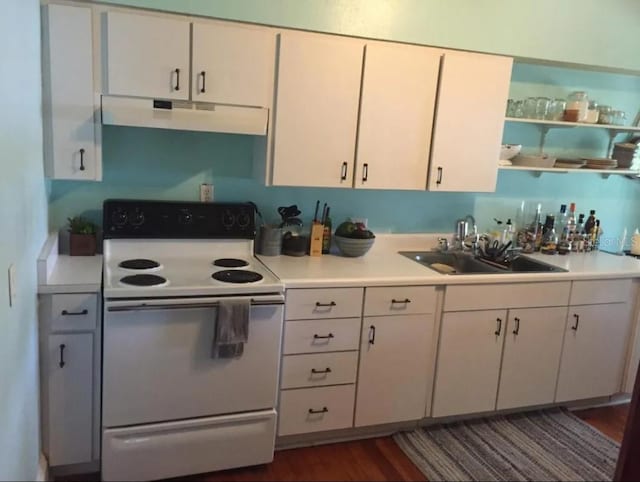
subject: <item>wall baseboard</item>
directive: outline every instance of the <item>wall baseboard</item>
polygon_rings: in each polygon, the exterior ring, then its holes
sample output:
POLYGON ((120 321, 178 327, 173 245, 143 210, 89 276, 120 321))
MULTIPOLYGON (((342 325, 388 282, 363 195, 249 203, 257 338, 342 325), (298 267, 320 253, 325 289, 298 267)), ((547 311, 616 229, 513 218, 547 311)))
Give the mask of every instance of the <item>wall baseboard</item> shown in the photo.
POLYGON ((39 459, 38 470, 36 478, 36 481, 40 482, 44 482, 49 481, 49 471, 48 462, 44 454, 41 453, 39 459))

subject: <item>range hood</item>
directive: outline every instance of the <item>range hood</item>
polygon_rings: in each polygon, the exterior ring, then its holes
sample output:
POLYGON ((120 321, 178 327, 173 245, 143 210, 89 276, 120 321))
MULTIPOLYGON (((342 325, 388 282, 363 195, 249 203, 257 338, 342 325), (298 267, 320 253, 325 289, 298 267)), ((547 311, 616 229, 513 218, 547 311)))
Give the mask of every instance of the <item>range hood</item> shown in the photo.
POLYGON ((256 107, 235 106, 209 103, 172 100, 111 96, 103 95, 101 99, 101 110, 102 124, 123 126, 157 128, 178 130, 212 132, 244 134, 253 135, 267 135, 268 109, 256 107))

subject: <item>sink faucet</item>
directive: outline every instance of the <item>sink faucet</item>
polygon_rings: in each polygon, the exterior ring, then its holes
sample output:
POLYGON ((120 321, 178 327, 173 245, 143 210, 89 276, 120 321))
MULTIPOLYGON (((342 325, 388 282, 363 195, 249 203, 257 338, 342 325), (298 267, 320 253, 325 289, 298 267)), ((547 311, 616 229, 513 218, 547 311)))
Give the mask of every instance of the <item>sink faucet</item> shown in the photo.
POLYGON ((476 253, 478 246, 478 238, 477 227, 475 219, 470 213, 463 218, 456 221, 455 233, 453 243, 455 249, 465 250, 465 242, 470 235, 473 235, 474 239, 472 241, 472 250, 476 253), (470 234, 470 227, 472 231, 470 234))

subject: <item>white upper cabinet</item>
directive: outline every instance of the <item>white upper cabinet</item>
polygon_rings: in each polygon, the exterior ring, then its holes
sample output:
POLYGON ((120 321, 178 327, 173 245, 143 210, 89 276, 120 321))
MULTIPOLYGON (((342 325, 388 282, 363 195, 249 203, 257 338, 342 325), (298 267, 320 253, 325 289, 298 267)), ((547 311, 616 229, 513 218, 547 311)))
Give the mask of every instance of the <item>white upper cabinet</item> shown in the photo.
POLYGON ((429 155, 441 53, 434 49, 387 43, 371 43, 366 45, 356 162, 355 188, 400 189, 426 190, 429 155))
POLYGON ((280 40, 275 115, 275 126, 273 152, 272 185, 332 187, 352 187, 360 86, 364 45, 361 40, 293 32, 283 32, 280 40))
POLYGON ((85 180, 97 180, 101 179, 100 154, 96 146, 98 130, 95 120, 95 91, 94 87, 92 14, 90 8, 51 4, 43 7, 43 107, 45 172, 48 177, 56 179, 85 180))
POLYGON ((116 12, 107 12, 107 90, 109 94, 138 97, 146 97, 189 100, 190 73, 190 22, 185 20, 147 15, 116 12))
POLYGON ((231 24, 223 24, 193 23, 193 53, 192 100, 225 104, 265 107, 270 107, 273 90, 273 81, 275 58, 275 33, 269 29, 231 24))
POLYGON ((501 146, 505 112, 508 95, 512 63, 512 58, 459 52, 448 52, 443 56, 438 101, 431 152, 428 189, 434 191, 494 192, 496 187, 499 155, 501 146))

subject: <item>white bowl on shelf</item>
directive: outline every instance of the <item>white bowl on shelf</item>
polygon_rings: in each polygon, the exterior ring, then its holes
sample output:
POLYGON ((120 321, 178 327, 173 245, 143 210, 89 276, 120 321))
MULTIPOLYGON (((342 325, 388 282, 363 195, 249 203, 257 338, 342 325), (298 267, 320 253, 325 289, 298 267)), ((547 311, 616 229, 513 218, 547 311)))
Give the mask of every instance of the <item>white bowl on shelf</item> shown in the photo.
POLYGON ((511 159, 512 164, 515 166, 527 167, 544 168, 551 168, 555 165, 556 158, 545 154, 541 155, 518 155, 511 159))
POLYGON ((523 145, 507 144, 501 145, 500 160, 509 160, 518 155, 521 151, 523 145))

